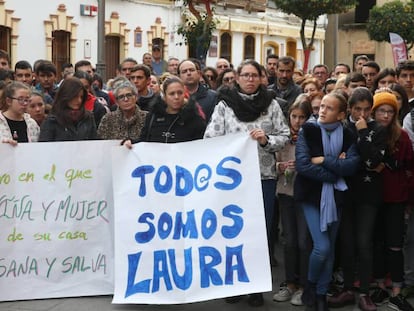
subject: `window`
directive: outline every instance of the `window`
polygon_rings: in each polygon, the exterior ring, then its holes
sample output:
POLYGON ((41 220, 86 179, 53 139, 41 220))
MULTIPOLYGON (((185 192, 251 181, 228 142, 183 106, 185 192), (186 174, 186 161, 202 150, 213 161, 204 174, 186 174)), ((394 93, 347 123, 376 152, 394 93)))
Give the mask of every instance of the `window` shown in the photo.
POLYGON ((255 59, 255 39, 253 35, 246 35, 244 39, 244 59, 255 59))
POLYGON ((376 1, 374 0, 359 0, 357 5, 355 9, 355 23, 366 23, 369 17, 369 12, 371 8, 375 5, 376 5, 376 1))
POLYGON ((11 50, 11 28, 3 26, 0 26, 0 49, 1 49, 9 53, 10 58, 11 56, 10 54, 11 50))
POLYGON ((70 32, 59 30, 52 32, 52 39, 53 37, 52 46, 52 61, 55 65, 57 69, 58 75, 58 80, 63 77, 59 77, 62 66, 65 63, 70 63, 70 32))
POLYGON ((220 37, 220 58, 224 58, 231 62, 231 57, 232 51, 231 47, 232 47, 231 41, 232 41, 231 35, 229 33, 225 32, 220 37))
POLYGON ((287 39, 286 46, 286 55, 289 56, 294 57, 292 58, 297 59, 297 47, 296 40, 292 39, 287 39))

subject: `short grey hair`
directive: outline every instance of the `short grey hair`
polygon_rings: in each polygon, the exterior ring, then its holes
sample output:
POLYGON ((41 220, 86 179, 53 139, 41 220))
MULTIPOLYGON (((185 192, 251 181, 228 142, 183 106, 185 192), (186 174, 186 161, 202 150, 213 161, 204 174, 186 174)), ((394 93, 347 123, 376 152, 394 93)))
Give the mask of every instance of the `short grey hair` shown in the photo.
POLYGON ((113 92, 116 99, 120 91, 126 88, 131 90, 132 93, 137 96, 138 94, 138 92, 134 84, 132 83, 128 80, 122 80, 118 82, 113 86, 113 92))

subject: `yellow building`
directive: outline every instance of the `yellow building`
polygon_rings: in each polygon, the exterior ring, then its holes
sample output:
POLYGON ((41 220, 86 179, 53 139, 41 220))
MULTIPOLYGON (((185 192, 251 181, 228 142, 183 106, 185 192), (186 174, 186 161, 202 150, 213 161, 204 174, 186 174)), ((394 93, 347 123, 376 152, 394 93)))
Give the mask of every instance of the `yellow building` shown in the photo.
POLYGON ((359 55, 364 54, 377 62, 381 68, 390 67, 394 67, 393 57, 390 43, 384 42, 378 42, 369 39, 369 35, 366 31, 366 25, 369 15, 369 10, 375 5, 380 6, 392 0, 360 0, 356 8, 344 14, 334 15, 328 17, 329 22, 326 32, 325 57, 325 63, 332 69, 334 64, 340 62, 349 64, 352 67, 355 57, 359 55))

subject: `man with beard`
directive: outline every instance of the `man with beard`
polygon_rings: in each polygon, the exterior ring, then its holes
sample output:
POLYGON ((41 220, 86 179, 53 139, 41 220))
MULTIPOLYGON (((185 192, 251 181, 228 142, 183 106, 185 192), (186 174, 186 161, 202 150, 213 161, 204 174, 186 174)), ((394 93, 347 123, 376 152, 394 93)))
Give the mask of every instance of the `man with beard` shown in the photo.
POLYGON ((279 58, 277 63, 276 72, 276 80, 274 84, 269 86, 269 89, 271 89, 275 92, 275 96, 283 99, 288 103, 285 105, 281 105, 283 113, 287 116, 289 108, 293 103, 298 95, 302 93, 302 90, 300 86, 294 83, 293 79, 293 75, 295 66, 295 61, 292 57, 287 56, 279 58))

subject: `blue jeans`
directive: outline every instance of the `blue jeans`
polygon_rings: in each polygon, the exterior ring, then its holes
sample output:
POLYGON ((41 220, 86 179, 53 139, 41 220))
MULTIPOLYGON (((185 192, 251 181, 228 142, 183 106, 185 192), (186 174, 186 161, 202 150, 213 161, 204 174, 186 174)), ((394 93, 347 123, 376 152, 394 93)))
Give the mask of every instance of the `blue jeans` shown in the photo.
MULTIPOLYGON (((326 295, 331 280, 334 260, 335 248, 335 244, 339 226, 339 220, 329 226, 327 231, 321 233, 320 226, 320 207, 307 203, 302 203, 301 205, 303 209, 305 217, 313 242, 313 248, 309 260, 308 280, 311 282, 316 284, 316 291, 318 295, 326 295)), ((338 209, 338 218, 340 218, 340 212, 338 209)))

